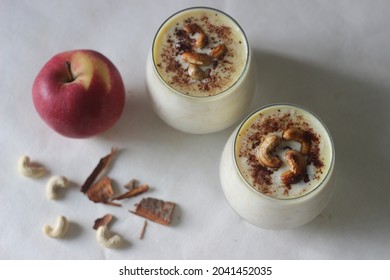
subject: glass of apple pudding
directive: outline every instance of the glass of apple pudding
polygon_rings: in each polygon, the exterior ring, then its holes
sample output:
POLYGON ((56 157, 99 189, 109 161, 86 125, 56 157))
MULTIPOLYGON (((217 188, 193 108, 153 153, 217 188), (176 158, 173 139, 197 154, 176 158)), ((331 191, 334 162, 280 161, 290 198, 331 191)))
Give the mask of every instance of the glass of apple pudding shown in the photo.
POLYGON ((223 151, 220 164, 220 179, 223 191, 227 200, 232 207, 242 218, 259 227, 271 229, 285 229, 297 227, 314 219, 325 207, 330 199, 334 185, 334 173, 335 151, 333 141, 329 132, 322 121, 315 115, 306 109, 296 105, 288 104, 273 104, 260 108, 251 114, 237 127, 228 140, 223 151))
POLYGON ((222 130, 232 125, 241 119, 250 105, 256 86, 255 71, 251 53, 246 36, 236 21, 226 14, 216 9, 203 7, 196 7, 181 11, 173 15, 164 22, 156 33, 147 62, 147 87, 155 111, 159 117, 172 127, 184 132, 196 134, 205 134, 222 130))

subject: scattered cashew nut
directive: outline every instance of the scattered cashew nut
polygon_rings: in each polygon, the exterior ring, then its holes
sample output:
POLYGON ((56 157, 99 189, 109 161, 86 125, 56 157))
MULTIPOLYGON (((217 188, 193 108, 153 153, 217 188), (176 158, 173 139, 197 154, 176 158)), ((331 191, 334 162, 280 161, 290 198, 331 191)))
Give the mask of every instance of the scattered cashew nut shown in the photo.
POLYGON ((271 168, 279 168, 282 164, 282 162, 278 156, 274 155, 271 154, 280 143, 281 142, 281 138, 276 135, 267 135, 260 145, 257 150, 257 155, 256 155, 259 161, 264 165, 271 168))
POLYGON ((109 248, 115 248, 119 247, 122 242, 122 238, 118 235, 114 235, 110 236, 111 235, 107 226, 103 225, 104 226, 99 226, 96 233, 96 237, 99 244, 104 247, 109 248))
POLYGON ((288 186, 289 185, 294 184, 300 181, 303 177, 306 172, 306 162, 305 158, 300 152, 293 150, 288 150, 285 155, 285 159, 290 168, 290 170, 285 172, 281 174, 281 179, 284 184, 288 186))
POLYGON ((45 167, 36 163, 31 162, 30 158, 27 156, 21 156, 19 160, 18 165, 18 169, 20 173, 24 176, 32 178, 36 178, 41 177, 46 173, 46 171, 45 167))
POLYGON ((68 187, 69 183, 68 179, 66 177, 62 176, 54 176, 50 178, 46 186, 46 193, 48 198, 54 200, 52 199, 57 199, 57 197, 58 197, 56 192, 57 188, 64 188, 68 187))
POLYGON ((301 143, 301 148, 300 150, 302 155, 306 155, 308 154, 310 150, 311 142, 308 136, 307 132, 299 128, 291 127, 284 131, 282 136, 286 141, 291 140, 296 141, 301 143))
POLYGON ((60 238, 64 236, 67 231, 69 227, 69 223, 65 216, 59 216, 58 218, 57 216, 56 226, 55 224, 54 228, 49 225, 45 225, 43 229, 43 232, 48 236, 54 238, 60 238))

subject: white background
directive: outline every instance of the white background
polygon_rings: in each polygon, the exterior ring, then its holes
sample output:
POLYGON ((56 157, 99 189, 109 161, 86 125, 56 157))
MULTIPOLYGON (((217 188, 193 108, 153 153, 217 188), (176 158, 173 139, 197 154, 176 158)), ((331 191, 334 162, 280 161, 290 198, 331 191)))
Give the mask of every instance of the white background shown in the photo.
POLYGON ((1 0, 0 5, 0 203, 0 259, 390 259, 390 253, 390 171, 389 127, 390 113, 390 16, 389 1, 116 1, 25 1, 1 0), (253 50, 257 67, 257 92, 249 111, 273 102, 291 102, 304 106, 318 114, 330 129, 336 146, 337 189, 331 202, 322 214, 312 222, 297 229, 285 231, 271 231, 257 228, 238 217, 226 202, 219 184, 218 167, 222 149, 235 126, 215 134, 196 136, 175 131, 160 120, 152 111, 145 87, 145 62, 155 31, 167 17, 181 9, 204 4, 223 10, 236 19, 245 31, 253 50), (33 107, 31 89, 35 76, 48 59, 60 51, 87 48, 102 52, 117 66, 125 82, 127 99, 124 113, 116 126, 100 136, 87 139, 69 139, 56 134, 41 121, 33 107), (141 197, 124 201, 121 208, 92 203, 78 189, 101 157, 109 153, 112 146, 121 149, 108 173, 119 193, 130 179, 135 178, 151 186, 151 191, 144 195, 178 203, 172 227, 167 227, 149 222, 144 239, 138 239, 144 220, 127 212, 141 197), (110 228, 126 240, 124 247, 118 250, 102 249, 96 241, 93 221, 107 213, 116 216, 110 228), (17 173, 17 161, 24 154, 49 167, 50 175, 36 181, 21 176, 17 173), (44 188, 49 176, 55 174, 67 176, 73 184, 57 201, 49 201, 45 195, 44 188), (53 224, 58 215, 65 215, 71 222, 70 231, 66 238, 58 240, 48 238, 41 232, 44 224, 53 224))

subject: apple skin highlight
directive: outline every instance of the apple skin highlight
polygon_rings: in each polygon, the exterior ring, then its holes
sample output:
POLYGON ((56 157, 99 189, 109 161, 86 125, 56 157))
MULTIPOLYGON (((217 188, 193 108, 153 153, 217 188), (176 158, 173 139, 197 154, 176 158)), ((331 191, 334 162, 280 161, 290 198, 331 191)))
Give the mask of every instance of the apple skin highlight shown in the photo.
POLYGON ((45 123, 61 135, 72 138, 85 138, 94 136, 107 130, 115 124, 119 119, 124 109, 125 99, 125 87, 119 71, 109 59, 100 53, 92 50, 74 50, 60 53, 51 58, 43 67, 35 79, 33 84, 32 91, 33 102, 36 110, 45 123), (71 64, 68 71, 67 62, 71 64))

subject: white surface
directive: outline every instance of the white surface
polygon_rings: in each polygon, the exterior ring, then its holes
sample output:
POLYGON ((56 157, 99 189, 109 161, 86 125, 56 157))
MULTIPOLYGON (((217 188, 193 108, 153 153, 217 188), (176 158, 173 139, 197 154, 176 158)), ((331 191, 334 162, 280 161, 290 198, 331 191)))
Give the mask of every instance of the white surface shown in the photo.
POLYGON ((0 184, 0 219, 2 226, 0 238, 0 259, 390 259, 390 183, 389 121, 390 117, 390 42, 389 23, 390 5, 388 1, 138 1, 23 1, 3 0, 0 5, 0 149, 1 153, 0 184), (255 55, 258 68, 258 90, 251 109, 273 102, 290 102, 299 104, 317 113, 329 127, 335 141, 337 189, 331 203, 316 220, 298 229, 286 231, 270 231, 257 228, 240 219, 226 202, 219 183, 218 166, 223 147, 234 127, 215 134, 195 136, 175 131, 166 125, 152 112, 145 88, 145 61, 155 31, 166 18, 178 10, 195 5, 206 5, 221 9, 235 18, 246 32, 255 55), (39 119, 32 104, 31 89, 34 78, 44 63, 59 51, 89 47, 101 52, 114 62, 122 74, 127 90, 127 101, 124 114, 116 126, 101 136, 82 140, 67 139, 56 134, 39 119), (144 239, 138 239, 144 220, 127 212, 141 197, 122 202, 122 209, 91 202, 79 191, 79 187, 97 163, 113 146, 121 149, 108 174, 115 180, 117 189, 134 177, 153 188, 145 195, 176 202, 178 206, 173 224, 170 228, 149 222, 144 239), (74 183, 57 201, 49 201, 44 194, 48 177, 38 180, 21 177, 17 172, 17 159, 24 154, 46 165, 52 174, 65 175, 74 183), (119 250, 102 249, 96 241, 93 221, 107 213, 111 213, 116 217, 110 229, 126 239, 126 246, 119 250), (42 232, 42 226, 55 222, 57 215, 64 215, 72 222, 68 238, 57 240, 46 237, 42 232))

